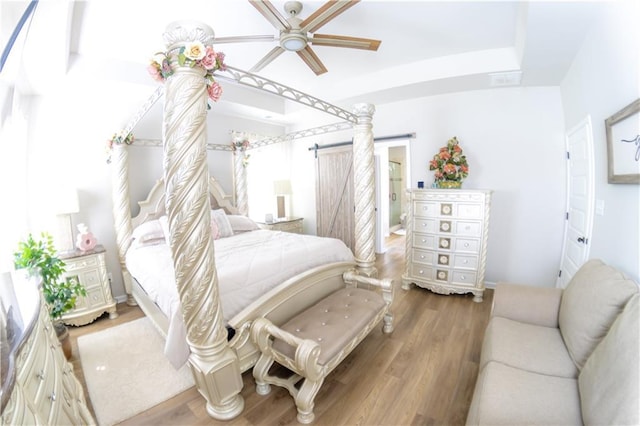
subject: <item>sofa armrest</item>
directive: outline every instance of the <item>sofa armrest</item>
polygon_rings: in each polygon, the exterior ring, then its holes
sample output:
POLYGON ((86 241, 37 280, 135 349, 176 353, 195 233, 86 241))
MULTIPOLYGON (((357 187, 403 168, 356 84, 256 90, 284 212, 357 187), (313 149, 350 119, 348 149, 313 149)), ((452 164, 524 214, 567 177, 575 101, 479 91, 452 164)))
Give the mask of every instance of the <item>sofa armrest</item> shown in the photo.
POLYGON ((558 328, 558 314, 563 290, 559 288, 548 288, 499 282, 494 293, 492 311, 491 315, 507 318, 517 321, 541 326, 558 328))

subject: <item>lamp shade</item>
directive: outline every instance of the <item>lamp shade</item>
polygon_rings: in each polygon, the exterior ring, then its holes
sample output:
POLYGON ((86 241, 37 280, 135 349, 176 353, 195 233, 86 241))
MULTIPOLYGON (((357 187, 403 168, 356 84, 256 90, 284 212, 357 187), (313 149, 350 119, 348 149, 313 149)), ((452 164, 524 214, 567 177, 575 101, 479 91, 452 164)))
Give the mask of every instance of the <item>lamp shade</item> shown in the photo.
POLYGON ((292 191, 291 184, 290 180, 276 180, 278 181, 274 181, 274 195, 288 195, 292 194, 292 191))
POLYGON ((76 189, 72 188, 63 188, 59 191, 58 191, 55 203, 56 209, 56 214, 71 214, 79 212, 79 208, 78 193, 76 189))

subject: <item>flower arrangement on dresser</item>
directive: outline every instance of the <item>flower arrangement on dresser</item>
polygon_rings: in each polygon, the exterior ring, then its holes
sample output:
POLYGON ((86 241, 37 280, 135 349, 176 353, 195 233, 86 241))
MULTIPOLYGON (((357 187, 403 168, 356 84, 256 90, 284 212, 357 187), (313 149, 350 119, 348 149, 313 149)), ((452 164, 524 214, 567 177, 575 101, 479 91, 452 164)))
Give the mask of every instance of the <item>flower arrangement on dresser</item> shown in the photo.
MULTIPOLYGON (((210 99, 215 102, 219 100, 222 94, 222 87, 215 80, 213 75, 216 70, 225 70, 226 66, 224 63, 225 54, 222 52, 216 52, 212 46, 205 46, 201 41, 193 41, 185 46, 181 47, 177 56, 177 61, 179 66, 200 67, 206 70, 205 78, 207 86, 207 92, 210 99)), ((160 52, 155 54, 147 70, 156 81, 163 82, 175 72, 170 61, 168 53, 160 52)))
POLYGON ((446 146, 442 147, 429 163, 429 170, 435 171, 434 176, 437 187, 442 188, 459 188, 462 182, 468 175, 469 168, 467 160, 456 136, 449 139, 446 146))

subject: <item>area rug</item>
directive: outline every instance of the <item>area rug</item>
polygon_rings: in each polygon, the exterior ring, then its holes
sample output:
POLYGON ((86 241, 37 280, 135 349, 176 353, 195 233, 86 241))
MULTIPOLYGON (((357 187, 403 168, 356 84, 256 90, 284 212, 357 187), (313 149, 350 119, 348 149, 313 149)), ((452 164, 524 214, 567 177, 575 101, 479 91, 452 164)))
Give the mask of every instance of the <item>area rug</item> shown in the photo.
POLYGON ((77 342, 84 375, 90 399, 93 406, 98 424, 102 426, 109 426, 130 418, 194 386, 194 382, 188 365, 184 365, 180 370, 176 370, 163 354, 164 340, 147 317, 145 317, 101 331, 79 337, 77 342))

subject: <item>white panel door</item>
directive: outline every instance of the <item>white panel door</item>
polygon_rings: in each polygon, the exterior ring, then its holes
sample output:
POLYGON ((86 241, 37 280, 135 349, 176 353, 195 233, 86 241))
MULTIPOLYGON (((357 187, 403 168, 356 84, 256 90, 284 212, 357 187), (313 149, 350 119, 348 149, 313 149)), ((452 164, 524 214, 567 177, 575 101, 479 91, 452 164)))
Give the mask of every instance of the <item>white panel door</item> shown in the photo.
POLYGON ((589 253, 593 219, 594 193, 594 170, 592 129, 590 117, 588 115, 583 121, 567 133, 566 138, 567 158, 568 162, 567 173, 567 206, 563 248, 559 274, 556 286, 564 289, 579 267, 588 259, 589 253))

